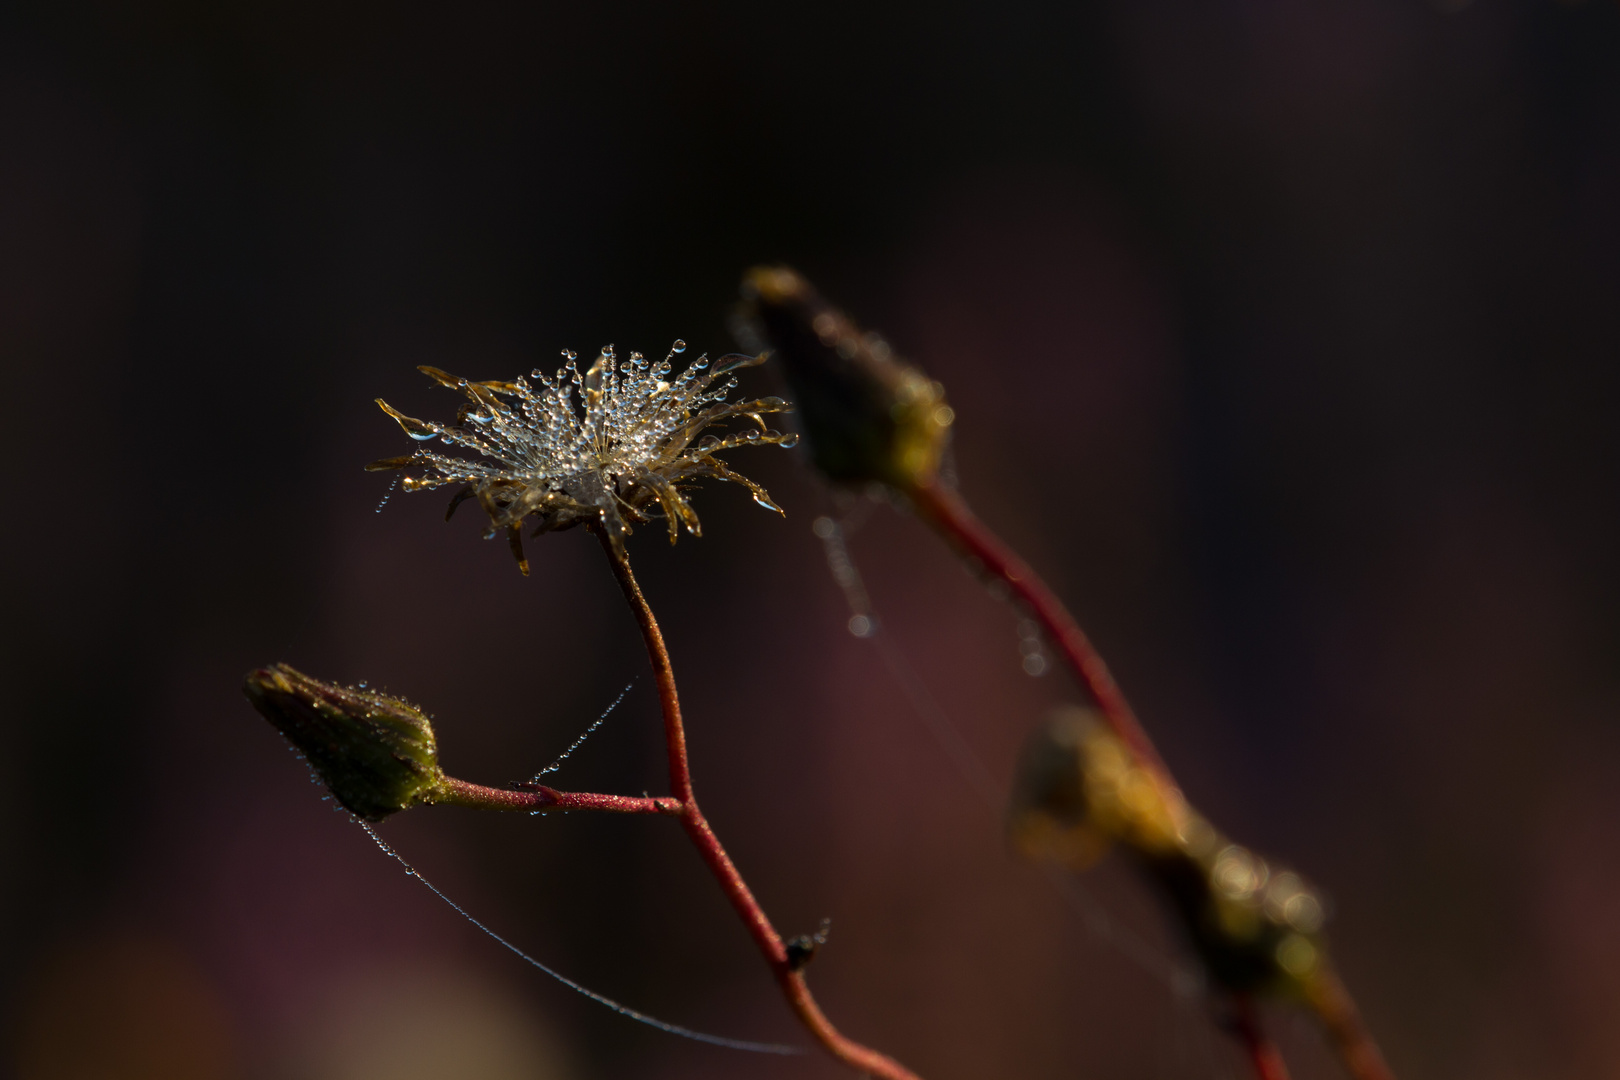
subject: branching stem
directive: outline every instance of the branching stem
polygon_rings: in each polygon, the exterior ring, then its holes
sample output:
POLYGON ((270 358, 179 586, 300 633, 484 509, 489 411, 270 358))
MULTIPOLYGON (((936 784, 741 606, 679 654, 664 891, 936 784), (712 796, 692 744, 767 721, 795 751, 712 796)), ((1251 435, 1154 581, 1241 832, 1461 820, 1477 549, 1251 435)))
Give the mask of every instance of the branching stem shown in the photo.
POLYGON ((663 717, 671 788, 680 807, 677 816, 689 838, 739 916, 776 979, 788 1003, 810 1034, 834 1057, 858 1072, 885 1080, 921 1080, 893 1059, 844 1037, 824 1015, 811 994, 803 974, 792 966, 784 943, 701 812, 693 792, 682 716, 670 658, 658 624, 633 574, 626 554, 600 529, 594 530, 641 630, 654 673, 663 717))

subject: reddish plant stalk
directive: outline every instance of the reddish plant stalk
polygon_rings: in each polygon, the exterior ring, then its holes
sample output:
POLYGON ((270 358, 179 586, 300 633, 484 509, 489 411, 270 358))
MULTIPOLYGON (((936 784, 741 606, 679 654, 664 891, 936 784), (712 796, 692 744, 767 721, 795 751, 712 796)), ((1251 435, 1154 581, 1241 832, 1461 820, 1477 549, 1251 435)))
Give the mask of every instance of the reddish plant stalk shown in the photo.
POLYGON ((844 1037, 823 1014, 811 993, 803 975, 790 961, 786 946, 719 841, 700 809, 693 793, 681 710, 669 654, 655 617, 637 583, 626 555, 600 530, 595 530, 618 582, 642 632, 655 677, 663 717, 671 787, 681 809, 676 815, 691 841, 743 923, 775 977, 786 1000, 805 1028, 831 1055, 858 1072, 885 1080, 921 1080, 894 1059, 844 1037))
POLYGON ((1334 971, 1328 970, 1314 980, 1309 993, 1310 1000, 1355 1080, 1396 1080, 1367 1028, 1352 997, 1334 971))
POLYGON ((1101 657, 1072 615, 1033 569, 980 521, 957 492, 932 478, 909 493, 921 515, 953 544, 978 560, 988 576, 1005 584, 1023 603, 1061 652, 1086 690, 1091 694, 1111 730, 1173 787, 1175 781, 1101 657))
POLYGON ((1243 1047, 1259 1080, 1289 1080, 1289 1073, 1278 1047, 1265 1033, 1254 1000, 1247 995, 1234 995, 1232 1027, 1243 1047))
MULTIPOLYGON (((1097 703, 1108 726, 1172 788, 1179 788, 1101 657, 1070 612, 1031 567, 981 522, 957 492, 933 477, 910 492, 919 514, 957 547, 978 561, 988 576, 1005 584, 1025 605, 1063 655, 1076 676, 1097 703)), ((1324 975, 1320 992, 1313 995, 1310 1002, 1335 1042, 1349 1071, 1358 1080, 1395 1080, 1345 986, 1330 971, 1324 975)), ((1280 1054, 1265 1036, 1251 1005, 1237 999, 1238 1034, 1244 1041, 1258 1076, 1263 1080, 1287 1076, 1280 1054)))
POLYGON ((577 810, 635 814, 646 813, 680 816, 683 803, 670 797, 631 797, 608 794, 559 791, 542 785, 534 784, 515 789, 498 789, 447 777, 443 780, 443 793, 435 800, 442 805, 458 805, 491 810, 541 812, 551 810, 577 810))

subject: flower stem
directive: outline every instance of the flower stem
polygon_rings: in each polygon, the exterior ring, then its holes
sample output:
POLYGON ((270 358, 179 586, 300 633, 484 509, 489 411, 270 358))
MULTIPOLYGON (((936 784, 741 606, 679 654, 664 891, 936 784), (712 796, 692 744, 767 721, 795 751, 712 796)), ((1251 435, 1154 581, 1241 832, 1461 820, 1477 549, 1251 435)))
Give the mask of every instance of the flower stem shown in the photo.
POLYGON ((607 794, 560 791, 536 784, 516 789, 492 788, 445 776, 440 792, 434 801, 442 805, 456 805, 491 810, 541 812, 551 810, 579 810, 615 813, 650 813, 678 816, 682 813, 682 802, 666 797, 631 797, 607 794))
POLYGON ((1108 726, 1143 761, 1174 787, 1169 770, 1094 646, 1069 611, 1033 569, 980 521, 957 492, 933 478, 910 492, 919 513, 954 545, 978 560, 990 577, 1005 584, 1026 606, 1064 656, 1077 677, 1096 702, 1108 726))
POLYGON ((885 1080, 921 1080, 893 1059, 842 1036, 821 1011, 800 971, 790 961, 786 946, 704 817, 693 794, 682 716, 670 658, 658 624, 633 574, 626 554, 603 530, 593 529, 602 545, 617 580, 641 630, 654 673, 663 716, 671 787, 681 808, 677 816, 692 843, 736 911, 776 979, 790 1007, 810 1034, 834 1057, 858 1072, 885 1080))
POLYGON ((1335 972, 1327 969, 1317 976, 1309 990, 1308 998, 1355 1080, 1394 1080, 1394 1075, 1366 1026, 1352 997, 1335 972))
POLYGON ((1244 1047, 1258 1080, 1289 1080, 1289 1072, 1277 1046, 1266 1034, 1261 1024, 1259 1014, 1254 1002, 1248 995, 1235 995, 1233 1001, 1234 1014, 1232 1020, 1233 1030, 1244 1047))
MULTIPOLYGON (((979 520, 961 496, 934 477, 909 492, 920 515, 956 547, 977 560, 989 577, 1003 583, 1021 600, 1062 653, 1079 681, 1093 697, 1111 730, 1172 789, 1180 789, 1095 647, 1066 607, 1032 568, 979 520)), ((1356 1080, 1395 1080, 1343 983, 1328 971, 1310 1002, 1335 1042, 1346 1065, 1356 1080)), ((1277 1048, 1266 1038, 1251 1004, 1241 997, 1235 999, 1238 1036, 1244 1041, 1259 1080, 1286 1080, 1286 1069, 1277 1048)))

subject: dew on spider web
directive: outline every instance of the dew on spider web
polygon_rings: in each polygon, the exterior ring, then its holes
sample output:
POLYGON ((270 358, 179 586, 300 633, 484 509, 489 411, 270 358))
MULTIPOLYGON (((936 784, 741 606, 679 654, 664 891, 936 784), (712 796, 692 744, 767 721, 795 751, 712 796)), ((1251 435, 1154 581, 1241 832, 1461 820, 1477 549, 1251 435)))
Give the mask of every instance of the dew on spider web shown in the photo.
POLYGON ((805 1053, 802 1047, 734 1039, 700 1032, 648 1015, 600 994, 565 976, 528 954, 486 925, 439 889, 378 834, 372 825, 358 818, 352 818, 367 834, 382 852, 397 862, 405 871, 476 928, 525 962, 579 994, 625 1017, 667 1033, 721 1047, 750 1052, 786 1056, 805 1053))
POLYGON ((378 505, 375 512, 380 514, 390 498, 399 483, 401 477, 397 474, 390 483, 388 488, 378 505))
POLYGON ((563 763, 576 750, 600 727, 633 687, 636 680, 632 679, 600 715, 552 762, 534 775, 530 782, 537 783, 542 777, 559 770, 563 763))
POLYGON ((1022 618, 1017 625, 1021 665, 1025 673, 1035 678, 1045 674, 1049 666, 1049 662, 1045 652, 1043 635, 1037 622, 1030 618, 1022 618))
POLYGON ((879 632, 880 623, 862 578, 849 554, 843 526, 833 518, 821 515, 812 524, 812 530, 822 541, 829 570, 844 596, 851 614, 846 627, 852 635, 874 643, 885 666, 904 691, 914 713, 945 752, 958 772, 977 792, 991 813, 999 818, 1006 799, 1006 791, 995 779, 911 667, 906 662, 889 636, 879 632))

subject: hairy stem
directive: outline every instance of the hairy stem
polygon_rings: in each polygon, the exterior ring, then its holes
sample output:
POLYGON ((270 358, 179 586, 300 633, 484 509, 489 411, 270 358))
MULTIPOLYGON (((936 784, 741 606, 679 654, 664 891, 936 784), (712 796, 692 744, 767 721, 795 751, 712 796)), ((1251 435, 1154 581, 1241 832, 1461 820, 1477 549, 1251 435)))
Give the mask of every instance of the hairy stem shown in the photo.
MULTIPOLYGON (((1071 613, 1034 570, 981 521, 957 492, 933 478, 909 492, 919 513, 953 545, 979 562, 988 576, 1002 583, 1029 609, 1097 704, 1111 730, 1158 773, 1163 783, 1175 790, 1179 787, 1102 659, 1071 613)), ((1347 990, 1337 978, 1329 974, 1312 1000, 1313 1007, 1334 1040, 1349 1071, 1358 1080, 1395 1080, 1347 990)), ((1287 1073, 1280 1054, 1264 1034, 1251 1004, 1237 1001, 1237 1034, 1244 1041, 1259 1080, 1285 1080, 1287 1073)))
POLYGON ((885 1080, 921 1080, 913 1073, 889 1057, 844 1037, 828 1020, 815 1001, 801 972, 791 963, 785 944, 702 814, 693 793, 683 721, 670 658, 658 624, 634 576, 626 554, 601 530, 595 530, 618 582, 642 632, 655 677, 663 716, 671 787, 682 808, 677 815, 685 832, 744 924, 777 981, 787 1001, 805 1028, 831 1055, 858 1072, 885 1080))
POLYGON ((650 813, 678 816, 683 812, 681 800, 665 797, 634 797, 606 794, 561 791, 535 784, 516 789, 497 789, 445 776, 441 792, 434 801, 441 805, 457 805, 490 810, 540 812, 552 810, 577 810, 635 814, 650 813))

